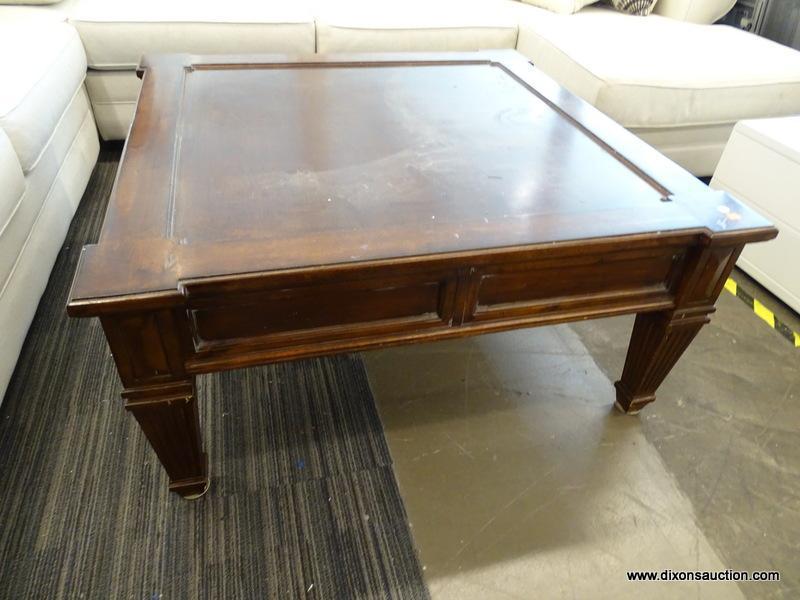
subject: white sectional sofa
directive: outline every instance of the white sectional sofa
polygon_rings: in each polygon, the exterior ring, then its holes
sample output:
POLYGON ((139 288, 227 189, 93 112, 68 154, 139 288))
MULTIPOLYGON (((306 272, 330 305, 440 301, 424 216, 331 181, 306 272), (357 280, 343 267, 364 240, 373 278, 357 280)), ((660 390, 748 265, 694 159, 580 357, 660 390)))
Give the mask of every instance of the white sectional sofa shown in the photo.
POLYGON ((0 341, 0 398, 5 390, 19 352, 71 220, 86 186, 99 151, 99 143, 95 123, 85 88, 86 60, 82 44, 75 29, 64 22, 11 24, 0 21, 0 184, 0 341))
POLYGON ((86 47, 89 69, 87 85, 103 139, 125 139, 140 86, 133 70, 143 52, 182 51, 197 53, 257 52, 303 53, 463 50, 515 47, 549 75, 697 175, 711 175, 736 120, 800 113, 800 53, 733 28, 706 25, 727 12, 735 0, 660 0, 653 15, 645 18, 625 15, 600 4, 591 5, 574 14, 558 14, 514 0, 406 0, 402 2, 351 0, 325 0, 317 3, 187 0, 80 0, 70 10, 69 21, 77 28, 86 47))
POLYGON ((124 140, 133 116, 140 85, 135 73, 141 54, 161 52, 214 53, 299 53, 433 51, 515 48, 551 77, 604 112, 697 175, 711 175, 734 124, 741 119, 800 114, 800 53, 732 28, 708 25, 729 11, 735 0, 659 0, 653 16, 627 16, 597 3, 572 14, 560 14, 514 0, 263 0, 24 0, 42 6, 0 5, 0 244, 0 397, 5 389, 37 303, 99 150, 96 127, 104 140, 124 140))

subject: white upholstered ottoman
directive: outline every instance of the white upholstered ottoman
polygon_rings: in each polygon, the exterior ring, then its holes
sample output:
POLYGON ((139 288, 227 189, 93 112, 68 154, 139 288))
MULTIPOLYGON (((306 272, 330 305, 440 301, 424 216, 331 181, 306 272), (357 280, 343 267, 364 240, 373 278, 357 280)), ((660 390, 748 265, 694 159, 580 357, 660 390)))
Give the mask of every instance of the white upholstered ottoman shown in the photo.
POLYGON ((748 246, 736 264, 796 311, 800 312, 800 116, 740 121, 736 126, 724 150, 711 182, 711 187, 728 191, 772 220, 781 231, 775 240, 762 244, 748 246))

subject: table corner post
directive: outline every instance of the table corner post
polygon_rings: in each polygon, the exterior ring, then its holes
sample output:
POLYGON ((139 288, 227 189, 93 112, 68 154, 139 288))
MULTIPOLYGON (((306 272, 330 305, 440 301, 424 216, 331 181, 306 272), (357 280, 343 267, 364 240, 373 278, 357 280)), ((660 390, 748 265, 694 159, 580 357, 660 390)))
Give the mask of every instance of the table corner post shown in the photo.
POLYGON ((124 387, 122 394, 126 409, 132 413, 168 475, 170 490, 187 499, 200 498, 207 490, 210 482, 207 456, 202 447, 202 438, 194 374, 186 373, 185 364, 191 342, 185 308, 173 306, 142 311, 113 313, 101 316, 101 321, 124 387))
POLYGON ((714 305, 743 248, 743 244, 716 243, 712 238, 707 244, 690 249, 684 262, 678 270, 672 287, 675 291, 675 307, 662 311, 637 314, 634 324, 623 372, 619 381, 615 382, 616 394, 615 407, 627 414, 636 414, 645 406, 655 400, 657 389, 700 330, 708 322, 715 309, 714 305))

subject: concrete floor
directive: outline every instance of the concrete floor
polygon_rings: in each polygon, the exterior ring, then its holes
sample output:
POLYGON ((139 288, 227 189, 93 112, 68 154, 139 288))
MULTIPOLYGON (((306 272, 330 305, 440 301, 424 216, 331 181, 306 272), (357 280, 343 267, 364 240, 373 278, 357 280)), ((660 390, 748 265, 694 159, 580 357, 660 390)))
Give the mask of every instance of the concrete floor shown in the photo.
POLYGON ((422 563, 434 598, 800 598, 800 352, 755 317, 740 300, 723 293, 713 323, 704 329, 662 386, 657 401, 634 418, 613 411, 613 382, 621 371, 632 320, 627 317, 391 349, 365 354, 369 376, 381 414, 422 563), (629 583, 627 569, 720 570, 781 570, 781 583, 629 583))

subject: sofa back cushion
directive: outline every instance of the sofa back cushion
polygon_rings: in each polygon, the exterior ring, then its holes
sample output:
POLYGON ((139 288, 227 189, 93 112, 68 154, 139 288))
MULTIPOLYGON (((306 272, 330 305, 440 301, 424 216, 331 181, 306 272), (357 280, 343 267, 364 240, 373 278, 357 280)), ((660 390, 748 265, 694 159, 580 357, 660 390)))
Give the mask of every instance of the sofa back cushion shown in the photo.
POLYGON ((78 30, 86 52, 89 67, 95 69, 134 70, 143 55, 149 53, 242 54, 277 53, 294 54, 313 54, 315 50, 315 31, 313 11, 308 0, 294 0, 287 2, 248 0, 82 0, 68 21, 78 30))
POLYGON ((0 88, 0 125, 12 143, 24 172, 28 173, 36 166, 61 118, 86 76, 87 65, 83 47, 75 29, 66 23, 30 22, 21 23, 0 21, 0 73, 4 74, 0 88))
POLYGON ((596 2, 599 0, 522 0, 523 2, 558 13, 565 14, 571 14, 580 10, 586 6, 596 2))
POLYGON ((403 52, 466 51, 485 49, 514 49, 517 42, 518 26, 515 10, 520 9, 532 12, 540 12, 516 2, 498 2, 494 0, 406 0, 399 2, 374 1, 366 4, 361 0, 339 0, 321 4, 316 15, 317 53, 356 52, 403 52))
POLYGON ((709 24, 718 20, 728 13, 735 4, 737 0, 658 0, 654 10, 656 14, 688 22, 709 24))

